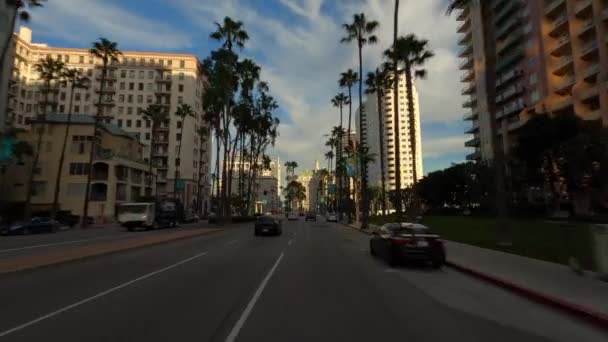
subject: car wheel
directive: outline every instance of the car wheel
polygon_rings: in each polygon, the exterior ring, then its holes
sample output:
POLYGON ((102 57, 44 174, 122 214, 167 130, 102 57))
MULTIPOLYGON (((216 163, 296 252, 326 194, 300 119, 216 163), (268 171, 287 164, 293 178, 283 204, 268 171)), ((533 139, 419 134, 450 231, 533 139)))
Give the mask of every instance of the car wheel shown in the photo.
POLYGON ((398 262, 398 258, 393 249, 392 246, 390 246, 387 251, 385 255, 385 261, 390 267, 394 267, 397 266, 398 262))

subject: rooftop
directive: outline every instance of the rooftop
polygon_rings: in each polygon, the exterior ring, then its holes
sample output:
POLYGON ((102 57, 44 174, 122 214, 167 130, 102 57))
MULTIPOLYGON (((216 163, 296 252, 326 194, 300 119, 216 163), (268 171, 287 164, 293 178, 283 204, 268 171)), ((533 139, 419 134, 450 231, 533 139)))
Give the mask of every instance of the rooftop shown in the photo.
MULTIPOLYGON (((139 141, 135 133, 126 132, 121 128, 113 124, 101 121, 99 125, 103 128, 109 133, 116 136, 123 136, 134 140, 139 141)), ((95 121, 95 117, 90 115, 82 114, 72 114, 70 119, 71 124, 86 125, 94 125, 95 121)), ((62 114, 54 113, 52 114, 47 114, 44 123, 61 124, 68 124, 68 114, 62 114)), ((41 120, 33 120, 33 122, 41 122, 41 120)))

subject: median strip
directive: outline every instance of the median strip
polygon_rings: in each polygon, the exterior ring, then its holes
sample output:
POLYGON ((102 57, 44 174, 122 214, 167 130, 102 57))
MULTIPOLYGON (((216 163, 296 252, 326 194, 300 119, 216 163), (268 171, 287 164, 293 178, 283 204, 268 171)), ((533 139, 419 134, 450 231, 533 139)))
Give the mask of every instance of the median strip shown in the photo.
POLYGON ((198 229, 193 230, 162 233, 151 235, 146 235, 141 237, 115 241, 103 242, 44 254, 30 255, 0 261, 0 274, 5 274, 23 271, 82 259, 97 256, 120 252, 137 248, 145 247, 208 234, 221 231, 221 229, 198 229))

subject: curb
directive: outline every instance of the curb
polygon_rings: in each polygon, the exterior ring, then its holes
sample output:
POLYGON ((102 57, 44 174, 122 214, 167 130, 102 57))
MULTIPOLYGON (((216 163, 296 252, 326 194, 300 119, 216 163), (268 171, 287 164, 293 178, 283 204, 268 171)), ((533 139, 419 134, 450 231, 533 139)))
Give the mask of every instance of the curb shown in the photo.
MULTIPOLYGON (((459 264, 451 261, 447 260, 446 265, 459 271, 493 284, 497 286, 515 293, 533 301, 562 311, 566 313, 584 320, 604 330, 608 331, 608 315, 593 310, 540 292, 514 283, 509 281, 459 264)), ((364 234, 368 235, 370 233, 346 224, 342 225, 351 228, 364 234)))
MULTIPOLYGON (((184 234, 163 239, 157 239, 146 242, 135 243, 131 245, 123 246, 116 246, 116 248, 110 248, 99 250, 90 250, 94 245, 81 246, 72 250, 72 255, 63 255, 53 254, 26 256, 21 260, 26 262, 32 260, 31 264, 14 264, 2 265, 0 262, 0 277, 13 274, 66 263, 102 256, 144 248, 187 239, 215 233, 222 231, 224 229, 211 228, 191 234, 184 234), (79 254, 74 252, 83 251, 79 254)), ((100 244, 102 247, 110 243, 100 244)), ((110 242, 115 243, 116 241, 110 242)))
POLYGON ((496 276, 481 272, 448 260, 445 264, 457 270, 488 282, 502 288, 518 294, 531 300, 560 310, 571 315, 575 316, 595 325, 600 328, 608 331, 608 315, 593 310, 540 292, 514 283, 496 276))

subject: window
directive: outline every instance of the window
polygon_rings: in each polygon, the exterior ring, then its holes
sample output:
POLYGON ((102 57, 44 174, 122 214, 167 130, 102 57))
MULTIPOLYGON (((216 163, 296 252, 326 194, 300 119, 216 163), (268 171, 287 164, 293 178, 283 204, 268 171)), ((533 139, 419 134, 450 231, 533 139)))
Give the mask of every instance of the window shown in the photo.
POLYGON ((140 70, 138 75, 139 77, 139 79, 141 79, 145 78, 145 72, 142 70, 140 70))
POLYGON ((178 86, 178 90, 179 92, 183 92, 184 88, 184 85, 183 84, 179 84, 178 86))
POLYGON ((132 127, 132 120, 126 120, 126 127, 132 127))
POLYGON ((75 101, 81 101, 81 95, 80 93, 76 93, 75 96, 75 101))
POLYGON ((180 68, 185 68, 185 61, 184 60, 180 60, 180 68))
POLYGON ((128 103, 133 103, 133 95, 129 94, 127 100, 128 103))
POLYGON ((46 194, 47 182, 45 181, 34 181, 33 184, 33 191, 32 191, 35 196, 43 196, 46 194))
POLYGON ((182 121, 177 121, 176 125, 179 130, 182 126, 182 121))
POLYGON ((119 95, 118 101, 119 103, 123 103, 125 98, 124 95, 119 95))
POLYGON ((531 85, 535 85, 537 83, 538 79, 537 73, 532 73, 529 78, 529 84, 531 85))
POLYGON ((167 63, 170 67, 172 64, 172 60, 169 59, 167 62, 167 63))
POLYGON ((129 90, 134 90, 135 84, 132 82, 130 82, 129 85, 129 90))
POLYGON ((127 115, 132 115, 133 113, 133 108, 131 107, 127 107, 127 115))
POLYGON ((89 172, 89 164, 87 163, 70 163, 70 166, 69 171, 70 175, 87 175, 89 172))
POLYGON ((148 71, 148 79, 153 79, 154 77, 154 71, 148 71))
POLYGON ((65 92, 61 92, 60 95, 60 99, 61 101, 65 101, 66 97, 66 93, 65 92))
POLYGON ((129 78, 135 78, 135 72, 134 70, 130 70, 129 73, 129 78))
POLYGON ((138 95, 137 98, 137 103, 141 104, 142 102, 143 104, 143 95, 138 95))
POLYGON ((181 135, 182 134, 178 133, 176 135, 176 140, 179 141, 181 140, 181 135))
POLYGON ((146 100, 147 103, 150 104, 153 102, 153 96, 151 95, 147 95, 146 100))
POLYGON ((81 106, 78 105, 74 106, 74 111, 75 113, 79 113, 80 111, 80 107, 81 106))
POLYGON ((136 127, 139 128, 141 127, 141 120, 136 120, 136 127))
POLYGON ((117 125, 120 127, 124 126, 123 125, 123 121, 122 119, 118 119, 117 121, 117 125))
POLYGON ((85 114, 89 114, 90 113, 89 110, 90 107, 87 105, 85 105, 84 108, 84 112, 85 114))
POLYGON ((84 62, 84 56, 79 56, 79 62, 80 64, 84 64, 85 60, 84 62))
POLYGON ((145 121, 147 129, 148 128, 152 127, 151 126, 151 121, 146 119, 145 121))
POLYGON ((125 90, 125 82, 120 82, 119 87, 120 90, 125 90))
POLYGON ((85 100, 88 101, 90 100, 90 95, 91 94, 87 93, 85 95, 85 100))
POLYGON ((144 110, 142 107, 138 107, 137 109, 137 113, 138 115, 142 115, 142 114, 144 110))
POLYGON ((184 74, 185 73, 181 72, 179 74, 179 80, 184 80, 184 74))
POLYGON ((145 140, 150 140, 150 133, 145 133, 145 140))
POLYGON ((147 91, 152 91, 153 89, 153 84, 151 83, 147 83, 146 88, 147 91))
POLYGON ((124 107, 120 106, 118 108, 118 113, 119 115, 124 114, 124 107))
POLYGON ((534 90, 531 94, 531 102, 533 102, 534 103, 538 101, 540 96, 539 97, 539 93, 538 90, 534 90))
POLYGON ((120 75, 121 78, 126 78, 127 76, 127 71, 125 70, 121 70, 120 75))
POLYGON ((178 104, 182 104, 183 102, 183 97, 182 96, 178 96, 178 104))
POLYGON ((93 71, 92 69, 88 69, 87 71, 87 75, 88 77, 92 77, 93 75, 93 71))
POLYGON ((138 83, 138 89, 139 91, 143 91, 144 89, 144 83, 138 83))

